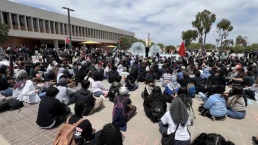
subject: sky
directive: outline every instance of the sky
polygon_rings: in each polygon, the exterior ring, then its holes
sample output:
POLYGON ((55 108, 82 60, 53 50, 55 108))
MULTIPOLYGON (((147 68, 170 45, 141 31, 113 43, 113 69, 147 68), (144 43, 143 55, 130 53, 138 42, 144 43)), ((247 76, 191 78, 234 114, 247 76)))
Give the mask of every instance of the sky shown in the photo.
POLYGON ((182 31, 186 31, 190 29, 194 30, 192 23, 195 19, 196 14, 206 9, 216 14, 216 20, 210 32, 207 36, 206 43, 211 43, 216 44, 215 39, 219 36, 216 32, 216 25, 224 18, 230 20, 234 28, 232 32, 229 34, 228 38, 234 40, 239 35, 247 37, 249 43, 258 43, 258 0, 201 0, 10 0, 12 1, 38 8, 67 15, 67 11, 61 9, 62 6, 69 7, 76 11, 71 13, 71 16, 82 19, 110 26, 134 32, 136 37, 144 40, 148 39, 147 38, 149 32, 150 36, 154 43, 162 43, 166 45, 180 45, 182 41, 181 37, 182 31))

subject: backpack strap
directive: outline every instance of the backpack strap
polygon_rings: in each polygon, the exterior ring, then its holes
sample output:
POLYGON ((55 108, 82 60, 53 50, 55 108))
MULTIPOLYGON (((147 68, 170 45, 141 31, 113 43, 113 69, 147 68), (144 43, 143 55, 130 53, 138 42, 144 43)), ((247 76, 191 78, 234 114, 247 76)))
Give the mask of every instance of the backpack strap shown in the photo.
POLYGON ((82 118, 76 122, 77 123, 73 125, 76 126, 77 126, 86 119, 82 118))
POLYGON ((69 122, 69 120, 71 116, 69 116, 66 121, 66 124, 70 123, 69 122))

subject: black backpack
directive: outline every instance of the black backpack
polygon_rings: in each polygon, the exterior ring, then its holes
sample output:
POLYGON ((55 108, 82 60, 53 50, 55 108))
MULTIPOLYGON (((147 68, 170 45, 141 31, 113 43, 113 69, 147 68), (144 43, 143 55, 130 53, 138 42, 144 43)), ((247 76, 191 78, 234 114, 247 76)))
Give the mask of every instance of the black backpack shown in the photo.
POLYGON ((3 112, 9 110, 10 107, 6 101, 2 101, 1 103, 0 101, 0 112, 3 112))
POLYGON ((200 81, 199 84, 198 88, 198 92, 205 92, 206 88, 212 85, 211 79, 207 78, 209 79, 205 78, 203 78, 198 81, 200 81))
POLYGON ((162 101, 156 100, 155 99, 152 103, 151 112, 151 118, 152 122, 159 122, 161 118, 165 113, 166 109, 165 111, 163 105, 161 102, 162 101))
POLYGON ((8 104, 10 108, 10 109, 14 110, 19 109, 25 105, 22 104, 24 103, 20 101, 12 98, 13 99, 10 99, 6 101, 8 104))

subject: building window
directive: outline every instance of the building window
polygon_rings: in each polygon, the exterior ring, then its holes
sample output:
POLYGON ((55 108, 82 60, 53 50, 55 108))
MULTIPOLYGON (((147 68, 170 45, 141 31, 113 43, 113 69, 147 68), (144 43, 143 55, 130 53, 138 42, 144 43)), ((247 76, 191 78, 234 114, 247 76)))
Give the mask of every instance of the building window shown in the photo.
POLYGON ((39 24, 41 31, 45 28, 44 27, 43 20, 41 19, 39 20, 39 24))
POLYGON ((63 34, 63 23, 59 23, 60 27, 60 34, 63 34))
POLYGON ((26 19, 27 27, 31 27, 31 18, 30 17, 26 17, 26 19))
POLYGON ((74 25, 72 25, 72 35, 73 37, 75 33, 74 32, 74 25))
POLYGON ((37 19, 35 18, 33 18, 33 27, 36 28, 37 28, 37 19))
POLYGON ((12 23, 13 25, 17 25, 18 21, 17 23, 17 15, 15 14, 11 14, 12 23))
POLYGON ((20 27, 21 26, 25 26, 25 23, 24 16, 19 16, 20 27))
POLYGON ((50 26, 52 32, 54 30, 54 26, 52 21, 50 21, 50 26))
POLYGON ((6 13, 2 12, 3 19, 3 23, 7 24, 8 25, 9 25, 9 21, 7 20, 9 20, 8 15, 8 13, 6 13))
POLYGON ((49 27, 47 19, 45 22, 45 26, 46 30, 49 30, 49 27))
POLYGON ((67 24, 64 24, 64 27, 65 35, 68 35, 67 31, 68 29, 67 28, 67 24))

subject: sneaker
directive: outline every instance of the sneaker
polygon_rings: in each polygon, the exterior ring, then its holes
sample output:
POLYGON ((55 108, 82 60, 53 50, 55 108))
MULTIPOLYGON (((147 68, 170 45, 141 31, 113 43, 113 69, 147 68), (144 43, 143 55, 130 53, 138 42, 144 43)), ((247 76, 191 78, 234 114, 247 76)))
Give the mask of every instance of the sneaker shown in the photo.
POLYGON ((214 121, 215 121, 215 117, 213 116, 211 116, 211 120, 214 121))
POLYGON ((258 144, 258 141, 254 135, 252 138, 252 140, 253 142, 257 144, 258 144))

